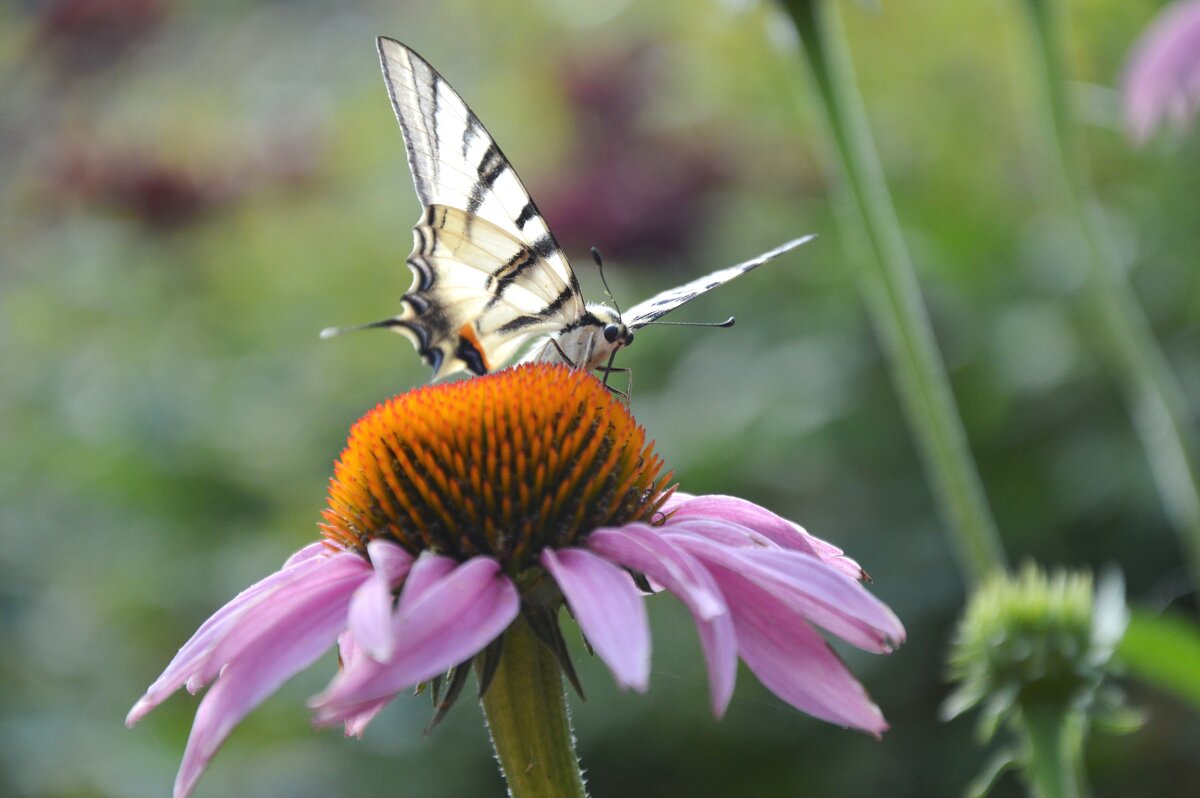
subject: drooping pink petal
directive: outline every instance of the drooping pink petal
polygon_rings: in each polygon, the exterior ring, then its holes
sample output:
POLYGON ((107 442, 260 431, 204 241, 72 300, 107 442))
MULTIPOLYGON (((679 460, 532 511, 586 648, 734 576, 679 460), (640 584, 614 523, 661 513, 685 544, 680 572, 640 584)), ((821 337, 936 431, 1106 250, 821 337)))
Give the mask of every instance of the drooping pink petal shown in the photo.
POLYGON ((681 501, 662 529, 668 529, 675 524, 691 520, 716 520, 732 522, 751 529, 786 549, 792 549, 814 554, 824 559, 853 578, 862 579, 864 575, 860 565, 844 555, 841 549, 812 535, 797 525, 751 502, 736 497, 717 495, 703 495, 681 501))
POLYGON ((404 582, 415 560, 414 556, 395 543, 378 538, 367 543, 367 549, 371 564, 376 573, 382 574, 386 579, 390 588, 394 589, 404 582))
POLYGON ((646 524, 634 523, 617 528, 601 528, 591 533, 586 540, 586 548, 619 564, 640 572, 660 583, 686 603, 693 614, 706 620, 727 612, 723 599, 703 568, 699 567, 691 558, 681 554, 663 540, 657 529, 646 524))
MULTIPOLYGON (((390 696, 368 705, 357 713, 349 716, 345 720, 345 736, 361 738, 367 726, 381 710, 393 700, 395 696, 390 696)), ((338 636, 339 656, 344 667, 356 667, 359 659, 368 655, 355 641, 353 636, 348 631, 338 636)))
POLYGON ((602 558, 582 549, 568 548, 556 552, 544 548, 539 560, 556 581, 581 628, 598 656, 606 663, 621 686, 644 692, 648 687, 650 667, 650 637, 648 620, 642 596, 627 573, 602 558))
MULTIPOLYGON (((707 538, 723 546, 732 547, 751 547, 775 550, 792 550, 785 549, 763 535, 739 523, 723 519, 707 518, 684 518, 683 520, 673 521, 659 528, 664 532, 686 532, 707 538)), ((804 552, 815 557, 815 553, 804 552)))
POLYGON ((348 627, 358 644, 377 660, 385 660, 392 652, 391 617, 393 602, 393 589, 400 584, 409 570, 414 558, 396 544, 381 540, 373 540, 367 544, 374 576, 357 590, 351 600, 348 615, 348 627))
MULTIPOLYGON (((244 613, 233 623, 229 624, 204 661, 196 670, 188 685, 191 690, 195 682, 206 684, 215 679, 242 650, 258 641, 264 629, 275 626, 280 619, 289 617, 290 609, 295 602, 302 601, 319 586, 334 582, 340 587, 342 578, 357 579, 356 587, 369 579, 372 572, 368 563, 357 552, 343 551, 330 556, 311 559, 314 567, 273 592, 267 599, 256 602, 251 611, 244 613)), ((340 606, 345 610, 353 590, 349 590, 340 606)))
POLYGON ((285 562, 283 567, 286 569, 296 564, 313 558, 325 553, 331 554, 337 551, 329 542, 322 540, 307 545, 290 556, 285 562))
POLYGON ((429 589, 438 585, 460 565, 455 560, 449 557, 424 552, 418 557, 404 582, 399 604, 400 609, 408 607, 423 597, 429 589))
MULTIPOLYGON (((477 557, 459 566, 439 581, 428 585, 415 600, 406 602, 407 584, 393 618, 394 652, 388 661, 381 663, 372 659, 361 659, 353 669, 345 668, 325 691, 309 703, 317 710, 316 721, 325 725, 341 722, 364 711, 369 705, 437 675, 467 660, 502 633, 519 613, 520 600, 516 588, 492 558, 477 557)), ((410 574, 410 579, 417 573, 426 557, 421 557, 410 574)))
POLYGON ((716 716, 722 716, 732 696, 737 671, 737 643, 734 626, 719 587, 707 571, 687 553, 678 549, 659 534, 657 529, 644 524, 631 524, 623 527, 597 530, 588 536, 586 544, 589 549, 614 562, 644 574, 678 597, 692 613, 707 663, 713 711, 716 716))
POLYGON ((666 536, 706 563, 720 565, 736 572, 774 596, 810 621, 860 648, 877 653, 890 652, 904 637, 903 627, 889 608, 870 593, 860 584, 817 557, 793 551, 720 546, 705 538, 686 534, 672 533, 666 536))
POLYGON ((316 543, 305 547, 288 559, 283 568, 242 591, 205 621, 187 642, 183 645, 167 667, 130 711, 126 718, 126 726, 132 726, 163 701, 186 683, 191 692, 197 692, 221 667, 203 669, 207 678, 201 678, 202 665, 208 660, 214 646, 241 617, 276 592, 308 578, 310 574, 323 568, 326 558, 333 555, 324 543, 316 543))
POLYGON ((661 506, 660 511, 665 514, 670 514, 680 507, 681 505, 694 499, 695 495, 678 490, 675 490, 661 506))
POLYGON ((791 608, 786 603, 733 570, 709 562, 709 567, 726 595, 736 625, 739 653, 750 669, 766 687, 789 704, 819 719, 863 730, 878 736, 888 728, 882 714, 847 668, 818 633, 809 626, 802 615, 791 608))
POLYGON ((1182 130, 1200 107, 1200 0, 1183 0, 1165 6, 1145 30, 1132 48, 1125 71, 1122 90, 1125 104, 1126 120, 1131 136, 1140 143, 1148 139, 1165 119, 1182 130))
POLYGON ((205 767, 229 733, 243 717, 296 672, 306 667, 331 646, 345 623, 348 604, 352 593, 369 575, 365 562, 354 554, 323 559, 323 567, 304 582, 274 593, 269 604, 259 604, 252 616, 233 628, 214 648, 212 657, 227 663, 198 708, 175 786, 175 798, 188 795, 205 767))

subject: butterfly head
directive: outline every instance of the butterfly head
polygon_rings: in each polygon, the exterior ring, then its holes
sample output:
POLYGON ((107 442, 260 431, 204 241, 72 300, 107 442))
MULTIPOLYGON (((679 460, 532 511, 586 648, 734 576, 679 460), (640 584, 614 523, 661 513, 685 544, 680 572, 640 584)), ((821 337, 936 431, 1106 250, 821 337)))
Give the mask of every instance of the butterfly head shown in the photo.
POLYGON ((617 346, 629 346, 633 341, 634 335, 632 330, 628 329, 622 322, 618 321, 606 324, 603 329, 603 338, 610 344, 617 346))
POLYGON ((609 364, 618 350, 633 343, 633 330, 624 322, 620 313, 612 307, 599 303, 588 303, 586 310, 579 322, 552 336, 549 344, 535 351, 529 359, 534 361, 565 362, 575 367, 589 370, 609 364))
POLYGON ((631 344, 634 337, 634 331, 625 323, 619 310, 601 303, 588 303, 587 310, 594 320, 594 324, 606 344, 605 349, 610 352, 631 344))

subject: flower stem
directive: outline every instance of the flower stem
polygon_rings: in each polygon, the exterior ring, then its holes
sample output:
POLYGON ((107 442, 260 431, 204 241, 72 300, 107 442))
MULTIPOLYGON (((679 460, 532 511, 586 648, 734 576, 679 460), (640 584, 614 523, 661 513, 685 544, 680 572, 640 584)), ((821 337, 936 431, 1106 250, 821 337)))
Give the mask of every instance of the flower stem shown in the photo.
POLYGON ((967 584, 978 584, 990 571, 1007 565, 1004 552, 974 463, 897 218, 867 124, 863 104, 856 85, 836 4, 825 0, 783 0, 795 23, 803 45, 802 49, 822 103, 829 132, 841 170, 841 181, 834 181, 841 195, 842 232, 852 244, 849 230, 863 229, 872 255, 856 273, 875 328, 890 363, 894 381, 953 542, 960 569, 967 584))
POLYGON ((551 651, 540 643, 524 619, 519 616, 505 633, 500 663, 481 701, 494 749, 512 798, 587 798, 574 744, 559 667, 551 651))
POLYGON ((1021 701, 1021 723, 1025 738, 1027 759, 1023 771, 1034 798, 1083 798, 1088 792, 1083 781, 1081 764, 1082 736, 1078 720, 1062 701, 1031 699, 1021 701))
POLYGON ((1058 201, 1073 222, 1082 241, 1088 268, 1083 297, 1084 309, 1112 365, 1124 382, 1123 390, 1167 514, 1176 529, 1195 584, 1200 584, 1200 438, 1179 384, 1153 334, 1151 326, 1126 279, 1093 194, 1077 132, 1071 120, 1063 63, 1060 4, 1054 0, 1023 0, 1033 41, 1042 128, 1050 149, 1047 173, 1058 201))

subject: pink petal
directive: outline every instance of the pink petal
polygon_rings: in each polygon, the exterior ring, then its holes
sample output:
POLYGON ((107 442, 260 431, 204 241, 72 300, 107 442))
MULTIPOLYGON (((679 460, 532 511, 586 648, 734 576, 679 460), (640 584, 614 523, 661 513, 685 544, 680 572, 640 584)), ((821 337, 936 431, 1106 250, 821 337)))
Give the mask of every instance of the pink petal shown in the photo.
MULTIPOLYGON (((320 555, 334 556, 324 543, 314 543, 291 556, 282 569, 268 576, 244 590, 206 620, 188 641, 184 644, 168 666, 126 716, 126 726, 132 726, 187 682, 192 693, 198 691, 212 677, 200 678, 201 668, 208 659, 214 646, 243 615, 278 591, 309 578, 310 574, 323 568, 328 558, 320 555)), ((203 673, 215 675, 221 664, 214 668, 205 669, 203 673)))
POLYGON ((696 497, 692 494, 677 490, 675 490, 672 494, 662 506, 659 510, 665 514, 670 514, 676 510, 685 503, 689 502, 696 497))
POLYGON ((567 548, 556 553, 548 548, 543 550, 540 561, 557 583, 580 626, 596 653, 607 664, 620 685, 644 692, 648 687, 650 664, 650 632, 642 596, 628 574, 605 560, 583 549, 567 548))
POLYGON ((213 656, 227 662, 217 682, 209 691, 198 708, 175 786, 175 798, 188 795, 205 767, 224 740, 240 720, 286 680, 310 664, 332 644, 345 624, 347 607, 351 594, 367 575, 364 562, 355 555, 323 559, 324 567, 307 580, 275 593, 269 603, 260 606, 246 622, 235 627, 214 649, 213 656))
MULTIPOLYGON (((371 578, 371 567, 358 553, 346 551, 335 554, 331 557, 311 560, 320 566, 271 594, 269 600, 261 601, 235 623, 229 625, 193 678, 209 683, 248 647, 259 645, 266 630, 285 627, 289 624, 303 625, 305 619, 304 614, 295 612, 294 606, 309 599, 313 591, 329 592, 329 601, 336 601, 342 613, 341 628, 346 627, 346 614, 354 589, 371 578), (355 583, 342 597, 339 593, 345 583, 355 583)), ((331 636, 328 646, 335 642, 331 636)))
MULTIPOLYGON (((345 721, 345 736, 361 738, 367 726, 379 712, 393 700, 393 695, 368 705, 356 714, 347 717, 345 721)), ((356 663, 361 658, 367 656, 366 652, 355 642, 353 636, 347 632, 338 637, 339 655, 343 668, 350 667, 357 667, 356 663)))
MULTIPOLYGON (((708 518, 685 518, 681 520, 674 519, 658 529, 662 532, 669 533, 685 532, 707 538, 723 546, 736 547, 754 547, 782 551, 795 549, 785 549, 765 536, 737 522, 722 519, 708 518)), ((816 557, 815 552, 803 552, 809 556, 816 557)))
POLYGON ((348 613, 348 627, 359 644, 376 659, 383 660, 391 655, 393 640, 391 633, 391 616, 393 605, 393 589, 400 584, 415 559, 396 544, 380 540, 373 540, 367 544, 374 576, 357 590, 351 600, 348 613))
POLYGON ((591 533, 586 540, 586 547, 614 562, 642 573, 660 583, 686 603, 694 615, 705 620, 724 614, 727 610, 719 591, 703 569, 690 558, 663 541, 657 529, 646 524, 634 523, 617 528, 601 528, 591 533))
MULTIPOLYGON (((341 722, 368 709, 370 705, 439 674, 467 660, 502 633, 519 613, 520 600, 516 589, 494 559, 476 556, 434 584, 428 584, 416 600, 406 601, 407 583, 392 621, 396 647, 392 657, 385 664, 369 659, 360 660, 353 669, 348 667, 339 674, 325 691, 309 703, 317 710, 317 722, 324 725, 341 722)), ((423 556, 414 567, 411 577, 422 567, 423 556)))
POLYGON ((409 606, 422 597, 430 588, 438 585, 460 565, 456 561, 448 557, 424 552, 418 557, 405 581, 400 600, 400 607, 409 606))
POLYGON ((371 564, 376 573, 384 575, 390 588, 394 589, 404 582, 416 558, 399 545, 389 541, 376 539, 369 542, 367 548, 371 564))
POLYGON ((815 717, 834 723, 864 730, 878 736, 888 727, 880 711, 850 672, 817 632, 806 623, 803 617, 778 598, 734 571, 710 563, 710 569, 726 595, 736 624, 739 652, 747 664, 765 686, 789 704, 815 717))
POLYGON ((789 606, 795 612, 859 648, 875 652, 888 652, 905 637, 903 627, 889 608, 866 590, 862 585, 816 557, 792 551, 721 547, 706 539, 687 535, 666 535, 704 562, 722 566, 738 573, 789 606))
POLYGON ((860 566, 849 558, 845 557, 841 549, 810 534, 801 527, 751 502, 734 497, 717 495, 704 495, 681 501, 662 529, 666 530, 678 523, 690 520, 712 520, 732 522, 751 529, 784 548, 815 554, 833 565, 854 579, 862 579, 864 574, 860 566))
POLYGON ((1127 125, 1134 140, 1141 143, 1148 139, 1165 119, 1182 129, 1200 105, 1200 2, 1191 0, 1187 2, 1175 2, 1164 7, 1141 35, 1133 47, 1126 67, 1122 90, 1124 96, 1127 125))
POLYGON ((326 553, 331 554, 335 553, 339 550, 328 542, 323 540, 309 544, 290 556, 284 565, 284 569, 326 553))
POLYGON ((631 524, 623 527, 596 530, 588 536, 586 544, 588 548, 614 562, 640 572, 660 584, 683 601, 692 613, 707 662, 713 711, 719 717, 723 714, 732 696, 737 670, 737 643, 733 624, 720 589, 706 570, 688 554, 664 540, 654 528, 644 524, 631 524))

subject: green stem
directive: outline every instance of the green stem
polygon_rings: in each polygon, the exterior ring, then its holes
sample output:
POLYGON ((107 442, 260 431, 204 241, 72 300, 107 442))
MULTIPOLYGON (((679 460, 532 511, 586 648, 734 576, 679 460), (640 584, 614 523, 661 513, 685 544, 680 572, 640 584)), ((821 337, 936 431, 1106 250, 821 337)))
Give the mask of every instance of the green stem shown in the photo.
POLYGON ((1166 511, 1177 532, 1195 584, 1200 582, 1200 439, 1182 390, 1153 334, 1151 326, 1126 279, 1093 194, 1076 128, 1072 125, 1063 61, 1060 7, 1054 0, 1023 0, 1034 44, 1034 62, 1043 130, 1051 151, 1046 170, 1059 203, 1075 224, 1084 248, 1088 267, 1084 293, 1084 309, 1114 369, 1123 379, 1123 390, 1166 511))
POLYGON ((504 634, 501 661, 481 701, 494 749, 512 798, 587 798, 574 744, 559 667, 551 651, 540 643, 524 619, 519 617, 504 634))
POLYGON ((1022 700, 1020 720, 1026 743, 1026 760, 1023 772, 1034 798, 1083 798, 1088 792, 1082 778, 1082 737, 1079 724, 1061 701, 1034 699, 1022 700))
POLYGON ((974 463, 897 218, 867 124, 861 97, 858 92, 836 4, 825 0, 783 0, 783 4, 794 19, 803 45, 802 49, 822 103, 830 135, 840 165, 844 237, 852 241, 850 230, 864 230, 872 256, 857 272, 868 310, 891 366, 891 372, 945 522, 950 531, 960 569, 967 584, 976 585, 994 569, 1006 567, 1005 555, 974 463))

